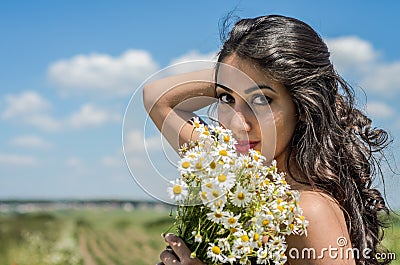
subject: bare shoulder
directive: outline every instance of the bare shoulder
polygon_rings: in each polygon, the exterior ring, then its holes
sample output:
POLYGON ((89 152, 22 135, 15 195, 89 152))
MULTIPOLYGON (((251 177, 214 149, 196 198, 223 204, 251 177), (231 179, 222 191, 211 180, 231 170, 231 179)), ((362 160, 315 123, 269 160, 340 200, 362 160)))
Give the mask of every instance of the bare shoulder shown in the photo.
POLYGON ((328 219, 331 217, 335 216, 338 221, 344 221, 344 215, 342 210, 340 206, 336 200, 328 195, 321 192, 315 191, 302 191, 301 194, 299 203, 303 211, 305 216, 313 219, 316 218, 319 220, 328 219))
POLYGON ((309 226, 308 231, 311 236, 313 232, 314 233, 326 233, 327 230, 329 230, 336 234, 347 234, 347 228, 345 220, 344 214, 340 206, 336 200, 328 195, 321 192, 313 191, 302 191, 299 202, 300 206, 303 210, 303 214, 309 222, 309 226))
MULTIPOLYGON (((299 250, 304 249, 314 249, 316 254, 318 257, 325 249, 341 247, 337 242, 346 242, 345 248, 351 247, 351 244, 345 220, 344 214, 340 206, 335 200, 335 199, 321 192, 313 191, 302 191, 301 194, 299 204, 303 211, 303 214, 309 223, 307 230, 307 235, 297 236, 299 235, 292 235, 287 237, 288 249, 294 248, 299 250)), ((323 254, 320 259, 316 259, 311 262, 309 260, 307 264, 354 264, 352 260, 333 260, 326 254, 326 258, 323 254)), ((290 259, 289 256, 290 264, 304 264, 302 259, 290 259)))

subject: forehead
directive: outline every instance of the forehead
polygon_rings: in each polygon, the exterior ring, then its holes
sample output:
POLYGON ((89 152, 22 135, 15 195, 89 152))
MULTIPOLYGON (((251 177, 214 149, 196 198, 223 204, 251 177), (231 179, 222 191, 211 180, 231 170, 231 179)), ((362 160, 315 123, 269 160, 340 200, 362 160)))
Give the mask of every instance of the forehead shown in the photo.
POLYGON ((280 83, 275 80, 269 75, 264 71, 258 67, 254 61, 248 59, 244 59, 234 54, 224 59, 217 67, 218 70, 216 78, 216 82, 221 85, 237 92, 241 92, 249 88, 255 87, 260 85, 278 89, 279 90, 285 87, 280 83))

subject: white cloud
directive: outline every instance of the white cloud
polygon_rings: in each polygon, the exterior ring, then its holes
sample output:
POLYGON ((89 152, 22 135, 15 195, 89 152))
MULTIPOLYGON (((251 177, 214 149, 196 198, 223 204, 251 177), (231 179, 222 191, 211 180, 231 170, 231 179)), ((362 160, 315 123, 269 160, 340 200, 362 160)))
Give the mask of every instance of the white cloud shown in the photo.
POLYGON ((54 131, 59 130, 61 126, 60 121, 50 116, 48 113, 52 107, 52 104, 35 91, 25 91, 18 94, 10 94, 5 96, 5 103, 6 107, 1 114, 2 120, 13 120, 20 123, 27 124, 46 131, 54 131))
POLYGON ((87 127, 92 127, 104 125, 104 124, 121 120, 121 115, 106 109, 101 108, 93 104, 87 103, 81 106, 77 111, 60 118, 54 117, 50 111, 52 104, 35 91, 27 91, 14 95, 7 95, 5 99, 6 106, 0 116, 4 120, 10 120, 27 125, 29 125, 44 131, 58 131, 62 129, 79 129, 87 127))
POLYGON ((370 115, 377 118, 389 118, 395 115, 395 110, 383 102, 371 102, 366 105, 366 112, 370 115))
POLYGON ((395 90, 400 91, 400 62, 396 62, 389 64, 382 64, 384 63, 374 65, 374 66, 369 73, 365 75, 362 81, 363 86, 375 91, 380 92, 390 91, 388 92, 395 91, 395 90))
POLYGON ((169 66, 166 70, 165 75, 169 75, 180 74, 208 68, 214 67, 217 57, 217 53, 213 52, 207 53, 208 54, 203 54, 195 50, 191 50, 185 54, 171 60, 169 66))
POLYGON ((134 129, 132 130, 126 134, 126 139, 125 137, 124 142, 125 152, 129 153, 134 152, 143 152, 146 150, 150 151, 157 150, 161 150, 162 148, 162 144, 161 137, 160 135, 149 137, 145 139, 142 132, 134 129))
POLYGON ((102 158, 102 161, 101 161, 103 165, 108 167, 121 168, 119 167, 125 166, 125 162, 122 158, 118 157, 108 156, 106 156, 102 158))
POLYGON ((38 165, 39 161, 35 157, 26 155, 12 154, 10 154, 0 153, 0 165, 13 166, 33 166, 38 165))
POLYGON ((66 165, 70 167, 77 168, 79 168, 83 166, 82 162, 79 158, 75 157, 69 157, 65 162, 66 165))
POLYGON ((49 109, 51 106, 50 102, 49 102, 42 97, 35 91, 24 91, 18 95, 14 95, 10 94, 5 96, 6 108, 1 115, 2 119, 8 119, 23 116, 30 115, 34 113, 42 112, 49 109))
POLYGON ((126 95, 130 93, 149 76, 158 70, 158 65, 147 51, 141 50, 129 50, 116 57, 106 54, 101 54, 77 55, 69 59, 62 60, 52 63, 48 69, 48 77, 50 81, 67 93, 71 91, 87 91, 97 93, 102 93, 107 92, 107 95, 126 95))
POLYGON ((199 52, 196 50, 192 50, 187 53, 180 56, 171 60, 170 65, 175 64, 200 60, 211 61, 216 61, 216 59, 217 53, 213 52, 207 53, 208 54, 203 54, 199 52))
POLYGON ((373 49, 373 47, 371 43, 356 36, 346 36, 333 39, 326 39, 333 60, 338 68, 346 68, 355 65, 359 66, 367 63, 371 63, 375 61, 379 57, 379 53, 373 49))
POLYGON ((109 122, 115 121, 119 121, 121 119, 120 115, 115 114, 103 109, 98 108, 98 107, 91 104, 84 104, 78 112, 73 113, 68 119, 66 123, 74 128, 81 128, 86 127, 99 126, 109 122))
POLYGON ((51 143, 37 136, 31 135, 21 135, 23 136, 18 136, 11 139, 10 142, 11 145, 20 147, 37 148, 43 149, 51 147, 52 145, 51 143))
POLYGON ((377 51, 370 42, 367 41, 354 36, 331 39, 325 39, 331 52, 333 63, 342 75, 350 76, 366 90, 378 92, 385 92, 389 95, 400 91, 400 61, 395 61, 391 63, 381 61, 381 52, 377 51))

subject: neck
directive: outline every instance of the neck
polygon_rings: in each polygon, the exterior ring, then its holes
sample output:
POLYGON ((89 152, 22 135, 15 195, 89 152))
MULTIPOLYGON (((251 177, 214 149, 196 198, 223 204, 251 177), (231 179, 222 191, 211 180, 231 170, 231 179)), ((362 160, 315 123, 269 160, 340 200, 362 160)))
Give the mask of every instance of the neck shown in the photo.
POLYGON ((278 170, 285 173, 285 178, 287 182, 291 187, 291 189, 296 190, 313 190, 313 188, 309 182, 308 178, 301 172, 298 165, 295 157, 295 153, 293 151, 289 161, 289 163, 287 163, 287 156, 288 152, 286 152, 285 155, 276 158, 278 170), (288 167, 289 165, 290 169, 288 167))

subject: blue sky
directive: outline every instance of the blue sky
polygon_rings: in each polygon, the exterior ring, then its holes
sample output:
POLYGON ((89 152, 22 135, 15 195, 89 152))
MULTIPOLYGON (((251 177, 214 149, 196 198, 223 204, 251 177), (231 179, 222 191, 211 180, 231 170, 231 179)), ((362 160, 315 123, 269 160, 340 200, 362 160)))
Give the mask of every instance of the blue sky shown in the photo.
MULTIPOLYGON (((360 99, 359 103, 372 117, 375 125, 388 129, 395 140, 392 149, 394 158, 400 155, 400 106, 397 101, 400 97, 400 36, 397 32, 400 25, 398 17, 399 2, 386 0, 385 4, 370 1, 215 1, 205 0, 196 2, 176 1, 2 1, 0 16, 0 198, 151 198, 137 184, 131 176, 123 156, 121 140, 123 116, 130 98, 142 82, 152 74, 174 62, 192 59, 208 59, 220 48, 218 20, 235 8, 235 14, 241 17, 252 17, 267 14, 280 14, 296 17, 310 24, 326 39, 337 68, 353 85, 363 87, 367 96, 360 99)), ((144 133, 143 128, 144 111, 139 103, 133 106, 127 136, 136 141, 159 139, 153 128, 144 133)), ((147 157, 142 147, 132 148, 135 171, 142 176, 152 175, 140 160, 147 157)), ((400 201, 394 197, 400 189, 399 179, 388 176, 387 184, 388 199, 393 206, 399 208, 400 201)), ((161 167, 165 162, 161 156, 154 155, 151 161, 161 167)), ((157 144, 153 144, 148 153, 158 154, 157 144)), ((171 177, 176 171, 168 171, 171 177)))

